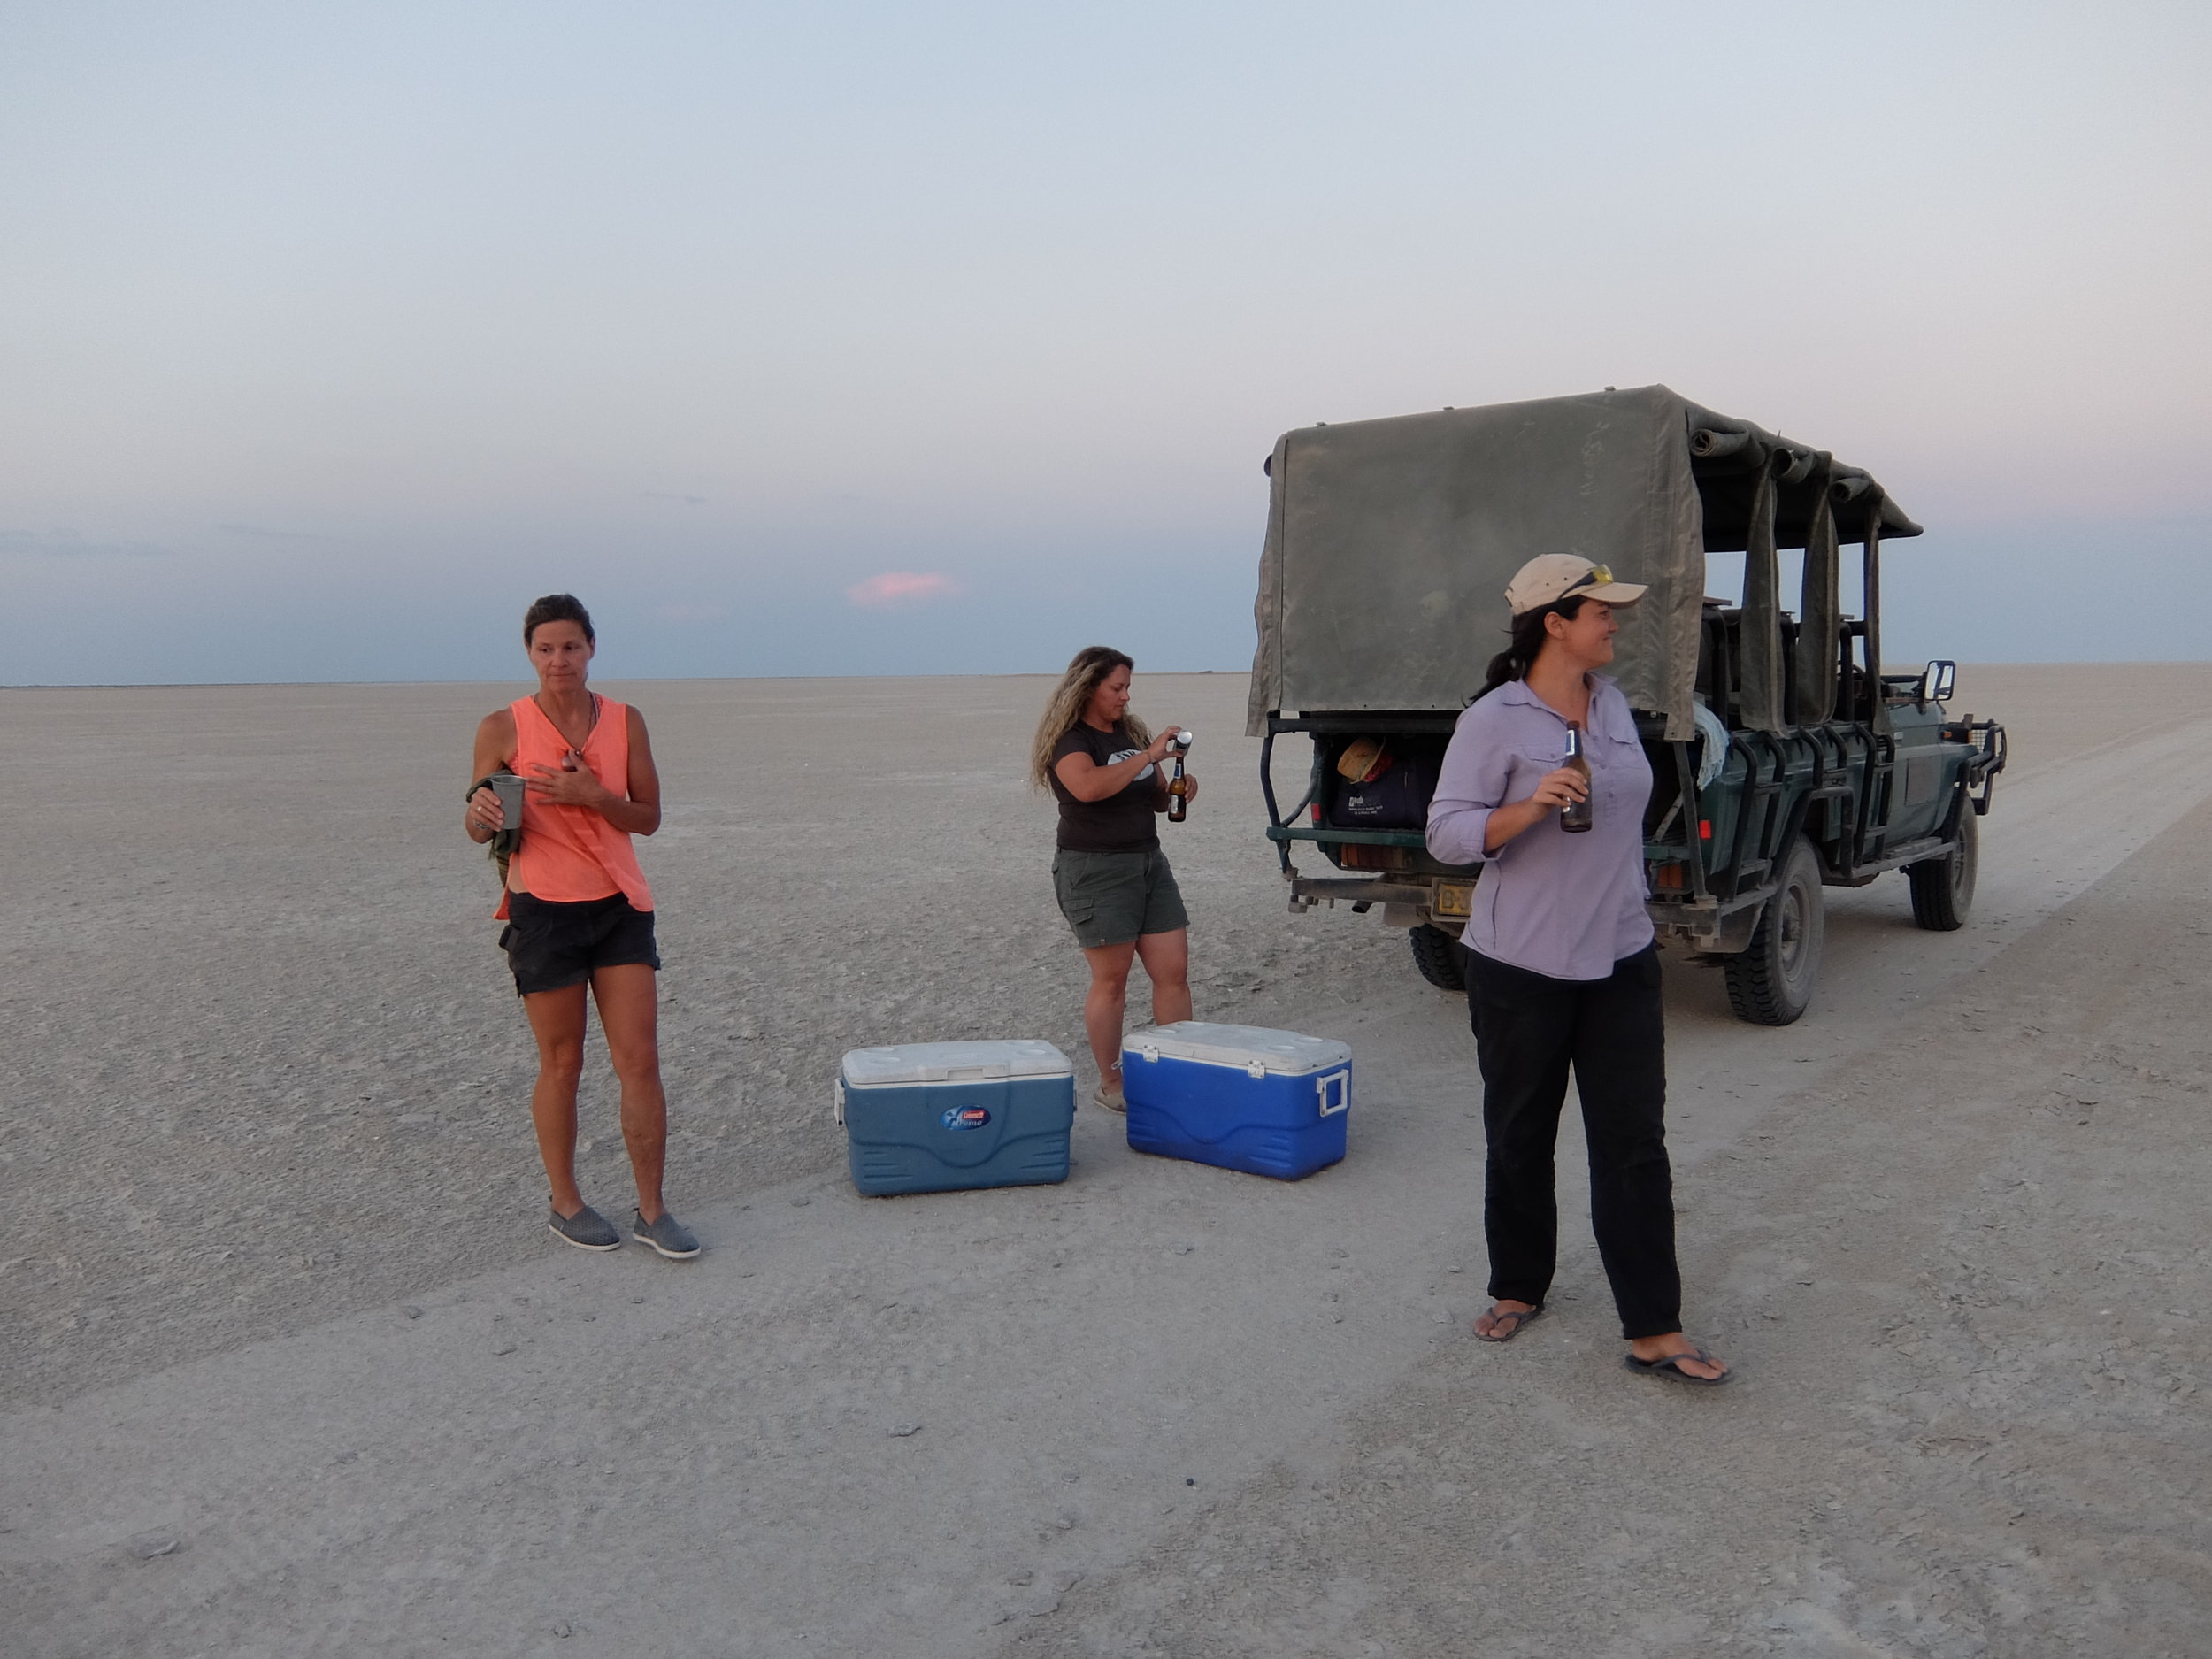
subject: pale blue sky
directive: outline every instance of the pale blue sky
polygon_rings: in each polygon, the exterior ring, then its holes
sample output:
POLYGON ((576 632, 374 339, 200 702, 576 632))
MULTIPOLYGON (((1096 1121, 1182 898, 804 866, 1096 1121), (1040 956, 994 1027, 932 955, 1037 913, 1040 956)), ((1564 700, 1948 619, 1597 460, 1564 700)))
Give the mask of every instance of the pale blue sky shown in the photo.
POLYGON ((519 610, 537 592, 572 588, 602 620, 602 672, 624 675, 1041 671, 1096 637, 1156 668, 1243 666, 1265 495, 1258 461, 1286 426, 1652 381, 1824 446, 1878 475, 1932 533, 1892 565, 1892 651, 2006 660, 2207 656, 2197 606, 2176 603, 2212 541, 2210 11, 2199 4, 1738 6, 1239 5, 145 4, 12 3, 0 35, 0 681, 479 678, 516 672, 519 610), (887 572, 941 579, 887 606, 856 603, 847 590, 887 572))

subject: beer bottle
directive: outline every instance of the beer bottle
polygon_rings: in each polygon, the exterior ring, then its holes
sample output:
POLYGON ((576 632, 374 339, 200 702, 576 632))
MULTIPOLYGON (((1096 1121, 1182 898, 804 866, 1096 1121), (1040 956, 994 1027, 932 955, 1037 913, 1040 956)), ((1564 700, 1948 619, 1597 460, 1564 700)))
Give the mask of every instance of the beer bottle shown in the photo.
POLYGON ((1169 797, 1167 817, 1170 822, 1179 823, 1187 819, 1188 806, 1185 761, 1193 736, 1187 730, 1179 733, 1171 742, 1172 771, 1168 785, 1169 797))
MULTIPOLYGON (((1586 794, 1582 799, 1570 803, 1560 810, 1560 827, 1566 833, 1583 833, 1592 829, 1594 826, 1591 797, 1586 794)), ((1578 724, 1570 722, 1568 728, 1563 764, 1579 770, 1586 786, 1591 777, 1591 770, 1586 757, 1583 729, 1578 724)))

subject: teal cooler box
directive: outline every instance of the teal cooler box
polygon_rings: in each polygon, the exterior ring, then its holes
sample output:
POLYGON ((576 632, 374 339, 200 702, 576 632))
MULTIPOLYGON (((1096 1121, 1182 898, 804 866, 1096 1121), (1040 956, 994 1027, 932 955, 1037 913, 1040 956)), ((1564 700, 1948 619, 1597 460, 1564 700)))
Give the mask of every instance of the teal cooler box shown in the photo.
POLYGON ((1344 1158, 1352 1083, 1350 1048, 1345 1042, 1283 1031, 1193 1021, 1141 1029, 1125 1039, 1122 1060, 1128 1143, 1133 1149, 1286 1179, 1297 1179, 1344 1158))
POLYGON ((1056 1046, 1040 1040, 900 1044, 847 1052, 836 1087, 836 1119, 848 1131, 850 1177, 861 1194, 874 1196, 1064 1181, 1068 1173, 1074 1100, 1073 1065, 1056 1046))

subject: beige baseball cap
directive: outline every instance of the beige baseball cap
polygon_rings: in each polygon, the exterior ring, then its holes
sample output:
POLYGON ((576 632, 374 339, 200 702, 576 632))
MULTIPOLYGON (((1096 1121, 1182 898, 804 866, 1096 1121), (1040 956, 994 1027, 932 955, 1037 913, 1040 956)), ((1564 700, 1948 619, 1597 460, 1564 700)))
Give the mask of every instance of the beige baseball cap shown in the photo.
POLYGON ((1504 593, 1516 617, 1571 597, 1589 597, 1620 608, 1634 604, 1647 592, 1647 585, 1616 582, 1609 567, 1572 555, 1553 554, 1537 557, 1521 567, 1504 593))

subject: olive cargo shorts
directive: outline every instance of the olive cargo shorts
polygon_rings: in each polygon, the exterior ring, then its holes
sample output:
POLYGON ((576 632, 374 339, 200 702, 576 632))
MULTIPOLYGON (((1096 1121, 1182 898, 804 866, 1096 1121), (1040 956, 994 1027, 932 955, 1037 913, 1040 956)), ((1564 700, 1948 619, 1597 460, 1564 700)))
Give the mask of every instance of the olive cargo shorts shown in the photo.
POLYGON ((1164 852, 1156 849, 1124 852, 1096 852, 1062 849, 1056 852, 1052 867, 1056 896, 1079 944, 1086 949, 1128 943, 1141 936, 1187 929, 1189 920, 1164 852))

